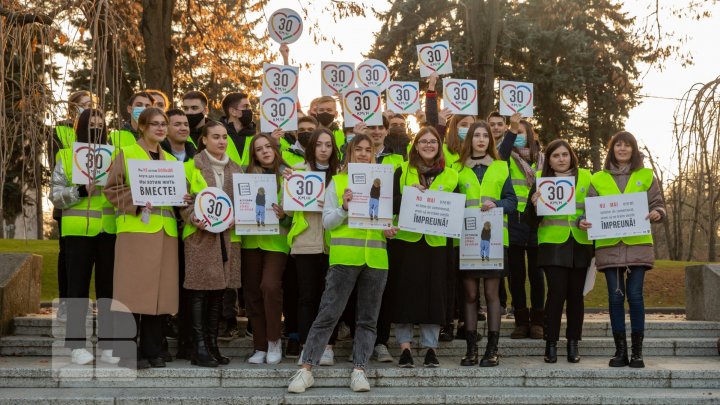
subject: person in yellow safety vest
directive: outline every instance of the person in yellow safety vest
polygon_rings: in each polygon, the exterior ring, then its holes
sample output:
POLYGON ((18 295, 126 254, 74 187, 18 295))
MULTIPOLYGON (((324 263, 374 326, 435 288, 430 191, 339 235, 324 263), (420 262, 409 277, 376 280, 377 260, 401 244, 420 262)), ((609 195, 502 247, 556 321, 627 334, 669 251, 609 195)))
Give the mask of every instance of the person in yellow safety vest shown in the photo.
MULTIPOLYGON (((595 256, 597 269, 604 272, 607 283, 609 312, 616 350, 614 357, 608 362, 611 367, 629 366, 635 368, 645 367, 642 354, 645 316, 643 290, 645 271, 652 269, 655 260, 652 235, 637 236, 595 240, 595 256), (628 361, 626 336, 624 303, 626 296, 629 306, 631 329, 632 355, 628 361)), ((613 135, 608 144, 603 170, 594 174, 591 180, 591 186, 588 197, 645 192, 647 196, 649 213, 646 218, 637 218, 637 220, 662 221, 666 216, 663 198, 658 181, 652 170, 643 166, 643 159, 634 136, 630 132, 622 131, 613 135)), ((600 225, 587 223, 586 228, 600 225)))
POLYGON ((145 89, 146 92, 151 95, 153 102, 153 106, 159 108, 167 113, 171 106, 171 104, 166 94, 160 90, 154 89, 145 89))
POLYGON ((525 212, 529 196, 530 188, 535 184, 536 170, 543 165, 543 157, 540 145, 532 126, 528 121, 521 120, 511 155, 508 161, 511 179, 518 201, 517 214, 509 216, 509 238, 510 242, 508 264, 510 271, 510 289, 515 320, 515 328, 511 334, 511 339, 519 339, 526 338, 543 339, 545 287, 545 280, 541 269, 537 268, 537 228, 532 223, 525 220, 525 212), (530 287, 530 310, 527 304, 526 281, 529 277, 530 287))
MULTIPOLYGON (((497 207, 502 208, 504 215, 503 237, 504 253, 503 262, 507 262, 507 248, 509 244, 507 221, 508 215, 516 212, 517 200, 510 178, 507 163, 501 160, 488 124, 484 121, 478 121, 470 126, 460 156, 463 166, 459 173, 459 189, 466 197, 466 208, 478 208, 483 212, 497 207)), ((481 367, 497 366, 500 362, 497 353, 498 347, 501 312, 500 289, 502 278, 507 276, 508 269, 505 265, 503 269, 495 270, 461 270, 465 315, 464 323, 467 351, 460 364, 464 366, 472 366, 478 364, 478 352, 477 343, 480 339, 477 332, 478 310, 477 306, 479 281, 483 279, 484 296, 487 303, 488 339, 485 352, 480 363, 481 367)), ((484 258, 490 260, 488 251, 484 258)))
MULTIPOLYGON (((106 363, 117 364, 120 359, 113 356, 112 338, 113 334, 113 318, 110 310, 113 282, 113 267, 116 229, 114 211, 111 205, 102 193, 103 186, 97 185, 99 178, 106 177, 101 173, 95 173, 89 165, 86 170, 96 176, 86 185, 73 183, 73 164, 74 160, 72 147, 59 150, 56 159, 57 163, 53 171, 50 198, 55 207, 62 210, 61 235, 64 239, 66 256, 64 274, 66 275, 67 293, 67 315, 65 346, 71 349, 71 360, 73 364, 88 364, 94 360, 94 355, 87 350, 85 322, 93 268, 95 269, 95 285, 98 313, 99 348, 102 350, 100 360, 106 363)), ((77 122, 77 141, 85 143, 93 143, 99 150, 106 144, 107 132, 102 111, 87 108, 81 113, 77 122)), ((106 153, 101 152, 96 154, 99 158, 91 158, 91 162, 97 162, 101 159, 110 159, 111 155, 106 148, 106 153)))
MULTIPOLYGON (((193 203, 182 209, 181 214, 185 225, 183 231, 185 266, 184 288, 188 290, 189 311, 193 349, 191 357, 192 364, 204 367, 214 367, 229 364, 230 358, 221 355, 217 342, 224 290, 240 288, 240 267, 236 266, 240 253, 240 249, 232 249, 231 242, 232 227, 220 233, 212 233, 205 230, 209 224, 205 218, 197 216, 193 203)), ((222 189, 229 196, 233 196, 233 173, 241 173, 241 167, 231 160, 226 153, 228 136, 224 125, 216 121, 208 120, 201 132, 199 143, 200 150, 193 160, 185 164, 185 173, 189 192, 193 199, 208 187, 216 187, 222 189)), ((222 203, 221 199, 214 203, 222 203)))
MULTIPOLYGON (((364 373, 369 362, 376 336, 376 322, 387 278, 388 260, 385 238, 393 238, 397 232, 395 226, 385 230, 349 228, 348 223, 348 205, 353 198, 353 193, 348 187, 347 164, 340 173, 334 176, 327 189, 323 212, 323 226, 330 234, 329 268, 318 314, 310 328, 301 359, 302 367, 290 380, 288 391, 292 393, 301 393, 314 384, 312 368, 319 365, 327 344, 353 290, 357 286, 357 322, 353 348, 353 368, 349 387, 356 392, 370 391, 370 386, 364 373)), ((374 152, 371 139, 366 135, 358 134, 347 144, 348 163, 374 163, 374 152)))
POLYGON ((282 327, 282 307, 283 299, 282 282, 289 249, 287 242, 287 231, 291 223, 291 217, 285 214, 282 208, 282 193, 281 182, 283 170, 288 166, 283 162, 275 141, 269 136, 264 134, 257 134, 250 141, 251 158, 246 173, 265 174, 274 174, 278 180, 278 204, 272 205, 273 213, 280 221, 280 235, 243 235, 242 240, 242 282, 249 319, 253 326, 253 341, 254 353, 247 361, 252 364, 278 364, 282 359, 281 335, 282 327))
POLYGON ((130 121, 125 122, 122 128, 110 132, 109 137, 109 143, 113 145, 118 150, 126 146, 130 146, 136 143, 140 136, 139 133, 138 122, 140 114, 147 108, 153 106, 153 99, 151 95, 143 90, 132 95, 128 101, 127 112, 130 117, 130 121))
POLYGON ((220 118, 220 122, 224 124, 228 132, 229 137, 227 154, 233 161, 242 167, 247 167, 249 162, 250 154, 248 153, 250 141, 257 131, 257 127, 253 119, 254 114, 247 94, 239 92, 233 92, 227 94, 222 100, 221 105, 223 110, 224 116, 220 118))
POLYGON ((206 95, 201 91, 193 90, 185 93, 182 98, 181 108, 187 117, 190 128, 190 135, 189 139, 193 144, 197 146, 200 133, 206 122, 206 118, 209 111, 209 101, 206 95))
MULTIPOLYGON (((443 152, 448 165, 458 170, 462 168, 462 164, 459 160, 463 143, 467 136, 469 127, 478 120, 475 116, 455 114, 451 116, 447 121, 447 129, 444 138, 443 152)), ((442 119, 448 112, 444 110, 440 115, 442 119)))
MULTIPOLYGON (((116 221, 117 233, 112 310, 133 315, 140 340, 137 353, 122 353, 121 365, 139 368, 164 367, 162 326, 165 315, 176 313, 178 309, 179 282, 178 267, 178 230, 174 207, 166 206, 154 206, 149 202, 142 206, 134 206, 128 170, 128 160, 176 160, 172 155, 162 150, 159 143, 166 138, 168 121, 163 111, 149 106, 138 116, 138 128, 142 137, 135 144, 118 149, 103 193, 116 209, 116 221)), ((186 203, 191 199, 187 194, 182 197, 186 203)))
MULTIPOLYGON (((585 223, 581 221, 585 211, 585 198, 590 190, 591 172, 578 167, 578 158, 569 143, 561 138, 549 143, 544 152, 545 159, 542 170, 537 172, 537 177, 572 177, 575 181, 575 190, 576 212, 572 215, 563 215, 533 216, 538 224, 538 238, 539 248, 537 264, 544 271, 547 281, 548 291, 545 306, 545 322, 544 331, 546 343, 544 360, 548 363, 555 363, 557 359, 557 343, 559 339, 563 307, 567 301, 567 324, 566 333, 568 362, 575 363, 580 361, 578 344, 581 339, 584 314, 584 299, 583 292, 587 270, 594 254, 592 242, 588 239, 585 223)), ((544 204, 537 187, 533 186, 530 194, 532 205, 528 206, 528 210, 531 214, 539 204, 544 204)), ((554 194, 557 187, 553 186, 544 186, 551 187, 554 194)))
POLYGON ((376 163, 381 164, 392 164, 396 170, 404 161, 403 156, 390 149, 385 147, 385 140, 388 134, 389 122, 387 118, 383 115, 382 118, 382 125, 376 125, 368 126, 364 123, 358 123, 353 129, 353 134, 365 134, 369 136, 373 142, 373 147, 376 152, 376 163))
POLYGON ((335 98, 331 96, 323 96, 312 100, 309 115, 314 117, 318 122, 320 128, 326 128, 332 131, 339 151, 343 152, 346 141, 344 132, 335 121, 338 117, 337 102, 335 98))

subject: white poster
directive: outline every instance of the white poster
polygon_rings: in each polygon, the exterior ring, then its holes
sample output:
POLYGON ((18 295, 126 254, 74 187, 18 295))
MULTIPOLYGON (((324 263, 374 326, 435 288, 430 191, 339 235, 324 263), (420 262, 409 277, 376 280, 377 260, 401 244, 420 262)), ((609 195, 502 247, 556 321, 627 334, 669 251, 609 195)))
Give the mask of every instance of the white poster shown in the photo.
POLYGON ((232 213, 232 202, 230 198, 222 189, 215 187, 207 187, 195 196, 194 213, 196 218, 205 224, 205 230, 209 232, 216 233, 223 232, 229 228, 234 221, 232 213))
POLYGON ((386 109, 399 114, 413 114, 420 109, 420 101, 419 82, 391 81, 386 91, 386 109))
POLYGON ((586 220, 593 225, 588 231, 588 238, 592 240, 627 237, 632 236, 651 235, 650 221, 646 218, 649 214, 647 195, 644 191, 636 193, 621 194, 598 197, 589 197, 585 199, 586 220))
POLYGON ((534 100, 533 83, 507 81, 501 80, 499 85, 500 87, 500 102, 499 111, 501 115, 509 116, 515 113, 519 113, 524 117, 533 117, 534 100))
POLYGON ((276 96, 281 95, 289 95, 297 100, 299 69, 293 66, 279 65, 264 63, 263 66, 263 71, 262 94, 271 94, 276 96))
POLYGON ((377 88, 382 91, 386 89, 390 81, 390 76, 388 68, 383 62, 375 59, 369 59, 359 64, 356 69, 356 80, 358 84, 358 87, 364 87, 377 88))
POLYGON ((321 94, 324 96, 334 96, 342 93, 348 89, 354 88, 355 78, 355 64, 350 62, 321 62, 321 94))
POLYGON ((261 115, 260 119, 261 125, 261 132, 271 132, 278 128, 288 131, 292 131, 297 130, 296 97, 293 95, 276 96, 271 94, 263 93, 260 100, 260 105, 261 115))
POLYGON ((164 160, 151 160, 127 159, 127 166, 134 205, 145 206, 148 201, 154 207, 167 206, 185 206, 184 197, 187 192, 187 187, 183 162, 164 160))
POLYGON ((477 115, 478 111, 477 92, 477 80, 467 80, 448 78, 443 78, 443 99, 444 107, 449 109, 454 114, 473 115, 477 115))
POLYGON ((500 270, 504 269, 504 249, 503 242, 504 228, 503 208, 494 208, 484 212, 477 208, 465 208, 462 239, 460 245, 460 270, 478 270, 483 269, 500 270))
POLYGON ((364 123, 369 126, 378 125, 382 125, 381 96, 381 91, 376 88, 359 88, 348 90, 343 94, 344 112, 344 127, 352 127, 359 123, 364 123))
POLYGON ((235 173, 233 177, 235 221, 235 232, 239 235, 258 235, 279 234, 279 221, 273 210, 273 205, 278 204, 277 195, 277 183, 276 176, 272 174, 245 174, 235 173))
POLYGON ((322 207, 319 202, 324 201, 325 189, 325 172, 299 171, 294 171, 291 175, 286 178, 283 185, 283 209, 286 211, 311 211, 322 212, 322 207))
POLYGON ((350 163, 348 167, 348 186, 353 192, 353 199, 348 205, 348 224, 349 228, 373 229, 384 229, 392 226, 393 187, 394 165, 376 164, 368 164, 350 163))
POLYGON ((554 215, 574 215, 576 212, 576 200, 575 177, 572 176, 568 177, 541 177, 536 179, 536 185, 537 189, 540 193, 536 206, 537 215, 541 216, 554 215))
POLYGON ((92 144, 76 142, 73 145, 72 180, 73 184, 86 185, 93 183, 99 186, 104 186, 107 182, 109 172, 112 167, 114 146, 110 145, 92 144))
POLYGON ((415 187, 404 186, 398 224, 400 229, 429 235, 443 236, 460 239, 462 233, 463 215, 466 196, 462 194, 443 191, 429 190, 421 191, 415 187))
POLYGON ((271 15, 268 21, 268 33, 273 40, 281 44, 285 43, 288 44, 296 42, 301 37, 303 28, 303 21, 299 14, 293 10, 288 8, 284 8, 276 11, 271 15))
POLYGON ((449 74, 453 72, 452 67, 451 52, 448 40, 447 41, 437 42, 417 45, 417 49, 420 73, 420 77, 427 77, 434 73, 440 75, 445 74, 449 74))

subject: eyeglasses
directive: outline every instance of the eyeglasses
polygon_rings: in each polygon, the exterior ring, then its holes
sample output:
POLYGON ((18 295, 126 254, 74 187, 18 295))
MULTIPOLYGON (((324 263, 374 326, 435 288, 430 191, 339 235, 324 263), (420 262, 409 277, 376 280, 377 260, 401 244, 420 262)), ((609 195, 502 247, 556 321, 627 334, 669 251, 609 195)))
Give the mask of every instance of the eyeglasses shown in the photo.
POLYGON ((165 122, 152 122, 147 124, 149 125, 147 126, 154 127, 167 128, 168 124, 165 122))
POLYGON ((417 144, 422 145, 431 145, 433 146, 438 145, 439 142, 435 139, 430 139, 432 140, 421 140, 417 141, 417 144))

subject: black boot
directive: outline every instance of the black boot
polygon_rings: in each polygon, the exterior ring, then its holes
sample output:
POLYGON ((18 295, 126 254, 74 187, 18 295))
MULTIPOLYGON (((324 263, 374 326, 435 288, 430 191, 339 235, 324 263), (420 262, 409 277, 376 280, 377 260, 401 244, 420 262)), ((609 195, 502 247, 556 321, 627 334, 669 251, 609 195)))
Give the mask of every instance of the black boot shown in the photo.
POLYGON ((544 360, 547 363, 556 363, 557 361, 557 341, 546 341, 544 360))
POLYGON ((465 356, 461 360, 461 366, 472 366, 478 364, 478 352, 477 341, 478 336, 477 331, 466 331, 466 337, 467 351, 465 356))
POLYGON ((454 340, 453 331, 453 324, 451 323, 441 327, 439 335, 439 341, 446 342, 450 342, 454 340))
POLYGON ((580 361, 580 357, 578 343, 580 343, 576 340, 568 340, 567 343, 567 358, 568 362, 573 363, 577 363, 580 361))
POLYGON ((191 364, 206 367, 217 367, 218 363, 209 351, 206 345, 204 337, 203 326, 205 318, 205 303, 206 291, 190 291, 190 303, 189 310, 191 331, 194 345, 191 357, 191 364))
POLYGON ((624 367, 629 364, 627 351, 626 332, 620 332, 618 333, 613 333, 615 343, 616 351, 614 357, 610 359, 609 366, 612 367, 624 367))
POLYGON ((632 351, 631 358, 629 364, 630 368, 645 368, 644 362, 642 356, 642 349, 644 336, 644 332, 631 332, 632 351))
POLYGON ((221 315, 222 307, 223 290, 218 290, 209 292, 209 298, 207 302, 206 315, 207 319, 205 332, 205 340, 209 351, 215 359, 220 365, 226 365, 230 363, 230 358, 221 355, 219 349, 217 341, 219 330, 219 324, 221 315))
POLYGON ((488 340, 485 353, 483 357, 480 362, 480 367, 493 367, 499 365, 499 357, 497 352, 498 350, 499 332, 488 332, 488 340))

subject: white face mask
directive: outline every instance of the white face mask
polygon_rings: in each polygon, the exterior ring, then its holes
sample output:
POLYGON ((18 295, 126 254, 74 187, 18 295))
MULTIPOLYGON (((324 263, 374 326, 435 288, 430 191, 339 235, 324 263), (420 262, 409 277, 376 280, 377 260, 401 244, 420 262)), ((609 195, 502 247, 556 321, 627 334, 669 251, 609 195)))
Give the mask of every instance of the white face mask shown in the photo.
POLYGON ((86 109, 80 106, 78 106, 76 107, 77 113, 78 115, 82 114, 85 110, 86 109))
POLYGON ((457 129, 459 138, 464 141, 467 135, 469 128, 467 127, 458 127, 457 129))

